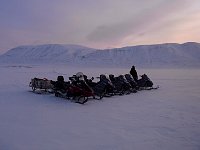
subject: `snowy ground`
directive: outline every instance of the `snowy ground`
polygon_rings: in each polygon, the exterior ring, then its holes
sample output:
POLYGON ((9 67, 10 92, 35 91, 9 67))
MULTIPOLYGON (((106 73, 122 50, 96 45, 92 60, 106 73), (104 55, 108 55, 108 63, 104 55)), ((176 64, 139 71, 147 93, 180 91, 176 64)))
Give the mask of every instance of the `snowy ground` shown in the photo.
POLYGON ((122 73, 127 73, 129 69, 80 68, 32 66, 0 66, 1 79, 0 77, 0 149, 3 150, 131 150, 135 149, 146 150, 200 150, 200 144, 200 70, 189 69, 187 70, 164 70, 158 69, 156 70, 138 69, 139 74, 147 73, 154 83, 161 86, 159 90, 145 91, 141 91, 134 94, 123 96, 116 96, 109 98, 105 98, 101 101, 94 100, 82 105, 63 100, 52 95, 40 95, 30 92, 28 85, 32 77, 45 77, 49 79, 56 80, 57 75, 62 75, 66 78, 81 70, 90 77, 98 75, 102 73, 112 73, 116 75, 122 73))

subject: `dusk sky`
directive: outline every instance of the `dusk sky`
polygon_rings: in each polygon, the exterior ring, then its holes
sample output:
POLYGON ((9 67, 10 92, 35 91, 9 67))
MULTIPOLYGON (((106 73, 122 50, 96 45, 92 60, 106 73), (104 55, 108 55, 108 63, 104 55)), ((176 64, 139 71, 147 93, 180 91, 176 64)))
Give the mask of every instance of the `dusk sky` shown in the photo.
POLYGON ((54 44, 77 44, 95 48, 110 48, 146 44, 169 43, 183 43, 189 41, 200 42, 200 0, 0 0, 0 53, 4 52, 11 48, 21 45, 54 44))

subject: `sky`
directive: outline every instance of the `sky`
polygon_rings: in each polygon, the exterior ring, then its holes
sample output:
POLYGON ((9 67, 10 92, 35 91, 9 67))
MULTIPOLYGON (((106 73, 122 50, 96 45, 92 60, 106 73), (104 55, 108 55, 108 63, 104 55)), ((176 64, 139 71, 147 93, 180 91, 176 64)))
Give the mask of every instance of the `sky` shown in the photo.
POLYGON ((4 52, 17 46, 24 45, 55 44, 76 44, 101 49, 127 46, 166 43, 200 42, 200 0, 0 0, 0 53, 4 52))

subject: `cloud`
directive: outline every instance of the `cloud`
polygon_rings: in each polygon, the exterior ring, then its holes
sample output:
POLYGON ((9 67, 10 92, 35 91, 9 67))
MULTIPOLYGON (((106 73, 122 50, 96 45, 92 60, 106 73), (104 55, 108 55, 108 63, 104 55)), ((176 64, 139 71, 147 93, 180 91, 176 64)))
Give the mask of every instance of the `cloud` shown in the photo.
MULTIPOLYGON (((143 8, 138 12, 135 13, 126 20, 122 22, 118 22, 114 24, 106 24, 98 26, 89 34, 88 33, 87 39, 92 42, 102 43, 103 44, 116 42, 117 43, 121 41, 125 38, 131 35, 134 36, 140 36, 145 33, 149 33, 147 31, 156 26, 162 26, 159 24, 161 24, 167 20, 169 20, 174 14, 182 12, 187 5, 188 8, 189 4, 189 0, 170 0, 168 1, 159 1, 149 8, 145 10, 143 8)), ((128 8, 131 9, 131 7, 128 8)))
MULTIPOLYGON (((60 43, 67 43, 80 44, 98 48, 112 47, 117 45, 120 46, 125 44, 129 45, 134 43, 131 41, 137 41, 134 39, 140 39, 140 42, 155 41, 154 37, 164 41, 163 37, 169 37, 172 32, 167 32, 174 28, 178 27, 182 28, 181 23, 185 25, 186 20, 185 16, 188 16, 189 9, 191 16, 195 13, 193 7, 195 6, 196 13, 199 13, 199 0, 153 0, 149 1, 145 0, 103 0, 99 1, 91 0, 59 0, 55 1, 43 0, 36 0, 32 1, 26 0, 1 0, 0 5, 1 12, 0 15, 1 22, 0 23, 0 35, 0 50, 4 47, 11 47, 26 44, 60 43), (162 34, 162 38, 158 36, 162 34)), ((195 21, 195 17, 187 17, 188 18, 193 18, 189 21, 200 25, 195 21)))

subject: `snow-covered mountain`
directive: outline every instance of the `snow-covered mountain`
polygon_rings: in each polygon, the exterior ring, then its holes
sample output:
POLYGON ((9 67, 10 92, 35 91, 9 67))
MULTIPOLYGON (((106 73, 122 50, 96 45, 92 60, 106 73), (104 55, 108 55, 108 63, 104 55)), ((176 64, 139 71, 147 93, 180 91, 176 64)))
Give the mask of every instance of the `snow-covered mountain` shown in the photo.
POLYGON ((134 46, 119 48, 100 50, 85 47, 77 45, 65 45, 53 44, 34 46, 22 46, 14 48, 10 50, 6 53, 0 56, 0 62, 9 63, 66 63, 72 65, 104 66, 114 66, 129 67, 134 64, 134 65, 142 67, 200 67, 200 43, 189 42, 188 43, 180 44, 173 43, 150 45, 144 45, 134 46))
POLYGON ((14 48, 10 50, 4 54, 0 56, 0 62, 7 63, 37 63, 35 64, 42 63, 67 63, 78 62, 82 57, 83 56, 96 50, 97 49, 94 49, 82 46, 69 44, 70 45, 54 44, 47 44, 47 45, 27 46, 21 46, 14 48))
POLYGON ((143 67, 199 67, 200 65, 200 43, 195 43, 190 42, 182 44, 170 43, 165 44, 149 45, 144 45, 127 47, 111 49, 100 51, 100 50, 87 54, 84 59, 89 63, 92 62, 97 65, 101 62, 101 64, 109 65, 124 66, 129 66, 133 64, 143 67))

